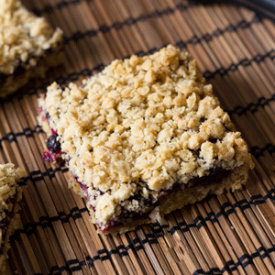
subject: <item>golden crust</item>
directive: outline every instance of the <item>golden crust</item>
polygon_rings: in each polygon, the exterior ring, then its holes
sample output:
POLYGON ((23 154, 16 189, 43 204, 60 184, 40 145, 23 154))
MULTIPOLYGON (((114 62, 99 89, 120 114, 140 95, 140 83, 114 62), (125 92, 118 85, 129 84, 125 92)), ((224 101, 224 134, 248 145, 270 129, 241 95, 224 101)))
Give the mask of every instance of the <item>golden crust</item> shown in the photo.
MULTIPOLYGON (((212 168, 231 170, 241 166, 254 167, 246 144, 235 129, 227 113, 220 108, 218 99, 212 94, 212 86, 205 84, 204 79, 198 71, 195 61, 187 54, 170 45, 153 55, 142 57, 133 56, 123 61, 115 60, 99 74, 85 81, 81 88, 72 83, 64 90, 55 83, 49 87, 46 97, 40 99, 39 104, 43 111, 41 117, 49 116, 49 127, 57 131, 64 156, 69 162, 69 168, 82 184, 89 186, 88 193, 96 198, 89 202, 96 209, 95 218, 98 223, 104 225, 111 219, 121 214, 120 204, 138 192, 146 199, 150 195, 157 201, 162 191, 171 189, 175 183, 186 184, 193 178, 207 176, 212 168), (99 190, 105 194, 100 195, 99 190)), ((127 205, 127 210, 145 212, 141 204, 133 202, 127 205)))

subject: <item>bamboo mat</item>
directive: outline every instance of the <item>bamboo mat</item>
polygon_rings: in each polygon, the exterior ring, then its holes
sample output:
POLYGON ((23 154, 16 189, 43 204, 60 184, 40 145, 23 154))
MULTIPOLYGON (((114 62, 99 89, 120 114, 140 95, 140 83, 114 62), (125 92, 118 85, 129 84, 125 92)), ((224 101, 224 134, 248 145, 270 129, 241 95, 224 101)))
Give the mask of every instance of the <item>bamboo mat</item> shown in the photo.
POLYGON ((47 18, 52 25, 61 27, 65 33, 64 50, 66 58, 62 69, 53 70, 40 86, 0 103, 0 162, 12 162, 27 170, 27 176, 22 184, 23 192, 21 223, 12 240, 12 248, 9 254, 9 269, 10 274, 156 274, 275 274, 275 180, 274 176, 275 128, 275 46, 275 25, 266 19, 260 18, 249 10, 231 5, 192 5, 184 0, 24 0, 25 7, 47 18), (84 78, 98 72, 115 58, 124 58, 134 53, 140 55, 153 52, 170 43, 189 51, 198 62, 199 68, 215 88, 215 93, 248 143, 256 165, 245 188, 241 191, 210 198, 199 203, 174 212, 166 217, 167 224, 163 226, 157 224, 147 225, 136 231, 116 236, 97 235, 95 227, 90 223, 84 201, 67 188, 68 171, 64 165, 45 163, 41 160, 42 151, 46 149, 45 135, 37 124, 36 116, 37 98, 54 79, 63 85, 73 81, 80 82, 84 78))

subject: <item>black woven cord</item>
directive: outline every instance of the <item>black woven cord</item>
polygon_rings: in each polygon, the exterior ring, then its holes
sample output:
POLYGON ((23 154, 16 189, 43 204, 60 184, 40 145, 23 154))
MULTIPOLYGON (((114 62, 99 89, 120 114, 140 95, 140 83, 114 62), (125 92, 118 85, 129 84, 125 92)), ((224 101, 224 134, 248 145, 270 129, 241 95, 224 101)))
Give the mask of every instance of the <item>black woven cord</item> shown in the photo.
MULTIPOLYGON (((131 246, 130 246, 133 250, 137 252, 138 251, 142 249, 143 249, 143 245, 138 237, 134 238, 136 239, 131 240, 131 246)), ((128 248, 127 252, 129 250, 128 248)))
POLYGON ((275 189, 271 189, 267 192, 269 193, 265 196, 264 195, 264 200, 268 199, 269 197, 271 200, 275 200, 275 189))
POLYGON ((39 133, 43 133, 43 131, 39 125, 36 125, 34 130, 33 130, 28 127, 23 129, 23 132, 18 132, 14 133, 12 132, 8 132, 5 137, 0 138, 0 144, 4 141, 9 141, 9 143, 15 142, 17 137, 24 136, 28 137, 26 138, 32 137, 34 133, 41 134, 39 133))
POLYGON ((205 226, 207 221, 211 221, 213 223, 217 222, 220 216, 227 216, 227 217, 234 213, 236 208, 239 208, 244 211, 245 210, 249 208, 252 204, 256 206, 257 205, 265 203, 267 199, 271 199, 271 200, 275 201, 275 189, 270 189, 264 197, 261 195, 255 195, 250 198, 250 202, 245 199, 238 201, 234 204, 232 204, 229 202, 225 202, 225 203, 221 205, 222 210, 215 214, 212 211, 207 214, 208 216, 204 218, 199 215, 194 219, 194 223, 192 224, 186 224, 183 220, 183 222, 178 223, 178 225, 171 228, 169 231, 172 235, 178 230, 179 230, 184 233, 185 232, 190 231, 188 230, 192 227, 196 227, 200 231, 201 227, 205 226))
POLYGON ((264 154, 266 151, 272 155, 275 151, 275 146, 270 143, 266 144, 263 148, 257 147, 259 146, 254 146, 250 149, 250 153, 256 157, 254 158, 260 158, 258 157, 264 156, 264 154))
POLYGON ((150 245, 158 243, 158 241, 154 234, 145 234, 146 239, 145 237, 145 239, 140 241, 141 244, 143 245, 147 243, 152 244, 150 245))
MULTIPOLYGON (((159 17, 168 13, 171 13, 178 9, 182 9, 186 6, 179 4, 176 8, 172 9, 170 8, 160 11, 155 11, 147 15, 140 15, 139 17, 135 18, 130 17, 125 20, 121 22, 116 22, 109 26, 103 25, 97 29, 91 29, 85 32, 78 31, 71 35, 71 36, 64 39, 64 44, 68 44, 71 40, 77 42, 77 41, 86 37, 91 37, 95 36, 99 33, 105 33, 110 31, 113 29, 119 30, 126 25, 132 25, 140 21, 144 21, 151 18, 155 17, 159 17)), ((240 28, 248 28, 252 23, 260 22, 256 16, 250 21, 242 20, 235 25, 230 24, 226 27, 222 29, 217 29, 210 34, 206 34, 200 37, 195 35, 188 40, 184 42, 185 41, 178 41, 175 45, 180 48, 184 48, 188 45, 195 45, 203 41, 210 42, 213 38, 218 37, 222 35, 227 32, 232 32, 236 31, 240 28)), ((152 53, 159 50, 161 48, 154 48, 146 52, 141 51, 134 54, 139 56, 147 54, 152 53)), ((237 70, 237 66, 232 63, 230 70, 234 71, 237 70)), ((242 64, 245 64, 250 61, 245 60, 241 60, 242 64)), ((261 62, 262 56, 257 57, 257 61, 261 62)), ((123 57, 128 58, 129 56, 123 57)), ((162 46, 163 48, 166 44, 162 46)))
POLYGON ((125 256, 128 256, 128 252, 129 248, 127 251, 125 245, 121 245, 117 247, 116 250, 120 256, 121 258, 125 256))
POLYGON ((6 137, 10 144, 11 143, 15 141, 15 135, 11 132, 10 132, 6 134, 6 137))
POLYGON ((162 237, 164 234, 164 233, 163 229, 167 228, 165 229, 169 228, 169 225, 168 224, 160 225, 158 221, 155 221, 157 222, 151 224, 150 227, 151 225, 151 229, 154 233, 156 238, 162 237))
POLYGON ((206 218, 206 221, 211 221, 213 223, 217 222, 217 218, 213 211, 212 211, 207 214, 208 216, 208 218, 206 218))
MULTIPOLYGON (((146 15, 140 15, 136 18, 130 17, 120 22, 114 22, 111 26, 103 25, 96 29, 91 29, 85 32, 78 31, 71 35, 71 36, 64 39, 64 45, 72 41, 78 42, 77 41, 86 37, 91 37, 95 36, 99 33, 105 33, 109 32, 114 29, 119 30, 123 28, 123 26, 130 26, 138 22, 145 21, 152 18, 158 18, 164 15, 171 14, 178 10, 183 10, 189 7, 181 3, 174 8, 169 8, 161 10, 156 10, 146 15)), ((214 37, 218 37, 222 35, 227 32, 233 32, 241 28, 247 28, 254 23, 259 22, 259 20, 256 16, 250 21, 242 20, 235 25, 230 24, 223 29, 219 29, 215 30, 212 34, 206 34, 201 37, 194 36, 186 42, 181 41, 175 45, 182 48, 189 44, 195 45, 203 41, 210 42, 214 37)))
MULTIPOLYGON (((231 115, 233 114, 237 114, 239 116, 243 115, 249 111, 253 114, 258 111, 261 106, 263 108, 271 102, 275 100, 275 93, 268 98, 266 100, 266 98, 262 96, 263 97, 258 98, 257 103, 252 103, 252 102, 246 105, 248 106, 244 107, 243 107, 239 105, 238 105, 231 110, 226 111, 231 115)), ((271 58, 274 59, 274 57, 271 58)))
MULTIPOLYGON (((194 219, 194 223, 190 224, 187 224, 183 221, 169 230, 170 234, 174 234, 179 229, 182 233, 189 231, 189 229, 195 227, 199 229, 203 226, 205 226, 207 221, 211 221, 213 223, 217 222, 218 218, 223 215, 227 216, 227 217, 234 213, 236 208, 240 208, 241 210, 245 210, 249 208, 251 204, 257 205, 264 203, 267 199, 271 199, 275 202, 275 189, 270 189, 267 194, 263 197, 262 195, 256 195, 252 196, 250 202, 244 199, 233 204, 226 202, 221 205, 222 210, 215 214, 212 211, 208 213, 208 216, 204 218, 199 215, 194 219)), ((70 214, 67 215, 63 212, 59 212, 57 216, 50 217, 42 216, 40 217, 38 222, 32 224, 28 223, 24 225, 24 230, 17 230, 15 235, 17 234, 24 233, 28 235, 34 233, 37 226, 42 226, 43 228, 51 226, 52 222, 60 220, 63 224, 69 222, 69 218, 73 218, 75 220, 81 217, 81 213, 89 211, 86 207, 81 209, 75 207, 70 210, 70 214)), ((161 225, 155 222, 152 226, 155 234, 147 234, 145 239, 141 241, 137 238, 131 241, 133 247, 125 247, 125 252, 134 247, 136 251, 142 248, 139 244, 143 245, 146 243, 152 244, 157 243, 157 238, 160 237, 159 232, 163 233, 162 228, 167 228, 169 225, 161 225)), ((111 255, 115 253, 120 254, 119 250, 116 252, 112 251, 111 255)), ((121 247, 118 248, 121 249, 121 247)))
POLYGON ((226 271, 233 272, 237 270, 237 267, 235 263, 231 260, 226 262, 227 266, 226 266, 221 269, 221 273, 224 273, 226 271))
POLYGON ((205 272, 201 269, 196 270, 193 274, 194 275, 210 275, 210 272, 205 272))
POLYGON ((176 231, 180 230, 183 234, 184 233, 188 231, 189 231, 190 228, 195 227, 196 227, 196 224, 195 223, 189 224, 185 224, 187 223, 183 221, 179 223, 177 224, 179 225, 172 227, 169 231, 172 236, 176 231))
POLYGON ((109 252, 104 248, 105 249, 98 250, 97 253, 98 254, 101 261, 109 260, 110 259, 109 252))
POLYGON ((220 269, 218 268, 210 268, 210 274, 216 275, 220 275, 221 273, 220 269))
POLYGON ((128 255, 128 250, 125 249, 127 248, 123 245, 121 245, 116 248, 109 251, 108 252, 108 258, 106 255, 105 257, 109 259, 113 254, 118 254, 121 258, 128 255), (121 251, 118 250, 123 250, 121 251))
MULTIPOLYGON (((157 238, 155 238, 154 234, 145 234, 146 238, 144 240, 140 240, 138 237, 132 240, 130 244, 126 248, 124 245, 120 245, 113 250, 107 251, 105 248, 97 251, 97 255, 92 258, 88 256, 85 261, 80 261, 76 259, 69 260, 66 262, 66 266, 60 266, 62 267, 55 266, 51 268, 51 274, 57 274, 53 272, 56 271, 63 272, 61 271, 67 270, 72 272, 74 271, 81 270, 81 266, 87 264, 91 267, 95 261, 99 260, 103 261, 110 260, 110 256, 113 254, 117 254, 121 257, 128 255, 128 250, 131 249, 134 251, 137 251, 144 248, 143 247, 146 243, 153 244, 158 243, 157 238), (72 268, 71 265, 78 265, 72 268)), ((245 254, 240 257, 239 258, 237 263, 235 263, 231 260, 227 262, 225 266, 220 270, 216 268, 211 268, 208 274, 221 274, 225 272, 225 271, 232 272, 237 269, 237 267, 241 265, 244 269, 250 264, 251 264, 255 258, 259 257, 262 259, 268 257, 268 254, 275 252, 275 245, 271 246, 273 247, 267 249, 262 246, 260 247, 253 253, 251 255, 245 254)), ((20 229, 22 230, 16 230, 15 235, 10 241, 13 242, 18 234, 25 234, 27 231, 20 229)), ((40 217, 40 221, 44 223, 44 222, 48 223, 49 218, 44 217, 40 217)), ((190 226, 183 222, 178 224, 180 229, 183 226, 190 226)), ((201 270, 197 270, 194 274, 206 274, 201 270)), ((225 203, 223 208, 227 208, 229 204, 225 203)), ((191 226, 196 226, 195 224, 191 224, 191 226)), ((27 223, 24 227, 26 228, 27 223)))
MULTIPOLYGON (((239 208, 244 211, 249 208, 251 204, 255 205, 263 204, 269 199, 275 201, 275 189, 270 189, 264 197, 261 195, 255 195, 250 198, 250 202, 244 199, 233 204, 226 202, 221 205, 222 210, 215 214, 212 211, 207 214, 207 217, 204 218, 199 215, 194 219, 194 223, 190 224, 187 224, 183 221, 169 230, 170 234, 174 234, 179 229, 182 233, 187 232, 191 228, 197 227, 197 229, 201 229, 201 227, 206 225, 206 222, 210 221, 213 223, 217 222, 220 216, 224 215, 228 217, 229 216, 234 213, 236 208, 239 208)), ((70 214, 66 215, 63 211, 59 212, 57 216, 50 217, 42 216, 40 217, 38 222, 32 224, 28 223, 24 225, 24 230, 17 230, 17 235, 24 232, 28 235, 34 233, 37 226, 42 226, 43 228, 51 226, 51 223, 55 221, 60 221, 63 223, 68 223, 70 218, 76 219, 81 218, 81 213, 89 211, 86 207, 80 209, 77 207, 73 207, 75 208, 70 209, 70 214)), ((159 223, 155 223, 150 226, 153 230, 154 234, 146 234, 146 239, 142 241, 141 245, 142 244, 148 243, 152 244, 157 242, 157 238, 161 236, 163 232, 162 228, 168 228, 168 225, 160 225, 159 223)), ((132 243, 136 248, 135 244, 139 242, 140 243, 139 239, 134 239, 132 243)), ((125 247, 125 249, 127 252, 130 248, 125 247)))
MULTIPOLYGON (((94 260, 89 256, 88 255, 85 259, 85 261, 79 263, 82 265, 85 265, 86 264, 90 267, 94 266, 94 261, 96 260, 92 261, 94 260)), ((99 256, 98 259, 99 261, 99 256)))
POLYGON ((235 213, 235 206, 234 206, 229 202, 225 202, 225 203, 221 205, 222 210, 226 216, 228 216, 234 213, 235 213))
MULTIPOLYGON (((237 63, 233 63, 227 68, 220 68, 213 72, 207 71, 204 72, 203 75, 208 80, 215 77, 217 75, 219 75, 223 76, 229 73, 229 72, 233 72, 236 71, 239 66, 244 66, 242 67, 251 66, 252 62, 260 63, 264 61, 266 58, 270 58, 273 60, 275 57, 275 50, 273 49, 271 50, 265 54, 261 55, 262 54, 258 54, 250 59, 246 59, 248 58, 243 59, 237 63)), ((253 103, 250 103, 247 107, 246 106, 247 110, 245 109, 240 113, 239 111, 237 114, 241 113, 240 114, 240 115, 246 112, 247 111, 255 112, 257 108, 255 107, 253 103)), ((239 107, 238 105, 236 108, 239 107)))
POLYGON ((55 273, 55 271, 59 271, 59 267, 56 265, 54 266, 50 269, 50 274, 61 274, 59 273, 55 273))
POLYGON ((18 182, 19 186, 26 186, 28 181, 30 180, 34 183, 38 181, 42 180, 46 177, 49 176, 51 179, 55 177, 55 173, 58 172, 60 172, 65 173, 69 171, 69 169, 63 165, 62 167, 61 165, 55 169, 49 168, 45 171, 47 172, 43 172, 39 170, 32 171, 29 176, 23 178, 18 182))
POLYGON ((200 216, 197 216, 194 220, 194 224, 196 224, 196 225, 199 230, 201 227, 206 225, 206 221, 209 221, 210 220, 209 217, 203 218, 199 215, 200 216))
POLYGON ((66 271, 70 271, 70 275, 73 272, 81 270, 81 266, 80 262, 76 259, 72 259, 74 260, 70 260, 65 263, 66 265, 62 266, 56 266, 58 265, 53 266, 50 270, 50 275, 57 275, 62 274, 62 272, 66 271), (79 265, 75 267, 71 267, 66 263, 70 263, 71 261, 76 263, 77 264, 79 265))
MULTIPOLYGON (((161 10, 157 10, 157 9, 152 12, 148 14, 142 14, 135 18, 131 17, 128 18, 121 22, 115 22, 110 26, 103 25, 98 28, 96 32, 101 32, 105 33, 106 32, 111 30, 109 29, 120 29, 123 27, 122 26, 126 25, 130 26, 139 22, 145 21, 152 18, 159 18, 163 16, 164 15, 172 14, 176 11, 178 10, 183 11, 187 9, 190 5, 191 4, 187 4, 179 3, 173 8, 168 8, 161 10)), ((48 14, 66 7, 72 4, 76 4, 80 3, 84 1, 89 2, 93 0, 71 0, 69 1, 61 1, 54 5, 47 4, 41 9, 33 9, 32 11, 38 15, 40 15, 44 13, 48 13, 48 14)))
POLYGON ((249 208, 250 208, 250 204, 253 202, 249 202, 245 199, 241 200, 237 202, 239 208, 243 211, 249 208))
POLYGON ((255 256, 254 254, 254 256, 246 254, 242 255, 239 259, 238 257, 239 263, 243 266, 241 267, 245 268, 250 264, 253 262, 252 259, 258 257, 257 255, 255 256))
POLYGON ((74 259, 66 261, 66 266, 68 271, 69 270, 71 272, 79 271, 81 270, 81 266, 79 260, 77 259, 74 259), (74 265, 76 266, 73 266, 74 265))
POLYGON ((32 137, 34 133, 38 134, 43 133, 41 126, 37 125, 36 125, 33 130, 28 127, 23 129, 23 132, 19 132, 15 133, 12 132, 8 132, 4 138, 3 136, 0 140, 0 143, 4 141, 4 140, 8 140, 10 144, 11 143, 17 140, 16 139, 16 138, 22 136, 26 136, 27 138, 32 137))
POLYGON ((85 207, 81 209, 77 207, 75 207, 70 210, 70 214, 66 215, 62 210, 62 212, 58 212, 58 215, 52 217, 42 216, 39 218, 39 222, 32 223, 28 223, 24 224, 24 229, 22 229, 16 230, 14 235, 16 238, 19 234, 24 233, 29 236, 29 235, 33 234, 38 226, 39 226, 43 227, 41 228, 52 227, 52 223, 56 221, 61 221, 63 224, 69 222, 69 219, 72 218, 75 220, 82 217, 80 213, 86 212, 89 210, 85 207))
POLYGON ((71 35, 71 36, 64 39, 64 44, 66 44, 70 42, 70 41, 74 41, 77 42, 77 41, 86 37, 91 37, 95 36, 99 33, 105 33, 109 32, 114 29, 116 30, 120 30, 121 29, 125 26, 131 26, 139 22, 143 22, 149 19, 155 18, 159 18, 165 15, 172 14, 176 11, 178 10, 182 11, 187 9, 189 5, 186 5, 182 3, 178 3, 174 8, 168 8, 161 10, 155 10, 152 12, 148 14, 142 14, 136 17, 129 17, 126 19, 120 22, 116 21, 110 25, 101 25, 99 28, 95 29, 91 29, 85 32, 78 31, 71 35))
MULTIPOLYGON (((56 10, 60 10, 67 7, 71 5, 75 5, 85 1, 86 2, 90 2, 93 0, 70 0, 66 1, 62 0, 57 3, 58 4, 52 5, 48 4, 43 7, 44 8, 38 9, 33 9, 32 12, 33 12, 40 16, 44 13, 50 14, 56 10)), ((174 13, 177 9, 181 11, 185 10, 190 6, 194 5, 197 2, 191 1, 186 4, 181 3, 177 4, 174 8, 167 8, 163 10, 159 11, 160 10, 156 10, 151 13, 149 18, 156 17, 156 18, 160 17, 165 14, 165 15, 174 13)), ((247 27, 246 26, 246 22, 245 21, 238 27, 243 28, 247 27)), ((133 24, 132 21, 133 21, 130 17, 126 20, 130 23, 127 24, 133 24)), ((143 15, 143 14, 138 17, 146 17, 142 20, 146 20, 148 15, 143 15)), ((262 18, 258 16, 257 17, 259 21, 262 18)), ((115 22, 114 24, 114 28, 116 28, 116 24, 115 22)), ((122 23, 118 22, 117 23, 119 25, 122 23)))
POLYGON ((91 259, 93 263, 94 262, 98 260, 100 260, 100 258, 97 254, 97 256, 95 256, 91 259))
POLYGON ((217 268, 212 268, 211 267, 210 272, 204 272, 204 271, 200 269, 195 271, 193 274, 222 274, 227 271, 228 272, 232 272, 237 270, 238 266, 242 266, 245 269, 248 265, 253 264, 253 260, 258 257, 262 259, 269 256, 267 255, 275 251, 275 246, 274 244, 272 248, 266 249, 262 246, 258 248, 256 252, 252 253, 251 255, 247 254, 243 254, 242 256, 238 258, 238 262, 235 263, 231 260, 226 263, 227 265, 222 268, 221 270, 217 268))

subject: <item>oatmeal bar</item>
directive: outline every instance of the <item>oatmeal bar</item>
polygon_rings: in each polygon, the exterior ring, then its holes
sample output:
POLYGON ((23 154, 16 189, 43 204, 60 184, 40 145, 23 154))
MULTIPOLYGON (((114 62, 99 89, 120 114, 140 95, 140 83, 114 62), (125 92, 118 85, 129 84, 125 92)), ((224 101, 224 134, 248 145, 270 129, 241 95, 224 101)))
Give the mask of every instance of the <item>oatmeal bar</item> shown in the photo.
POLYGON ((65 90, 55 83, 50 86, 46 95, 39 100, 39 122, 48 135, 47 146, 49 151, 44 154, 44 160, 55 161, 57 157, 62 157, 71 171, 73 179, 71 183, 76 192, 86 198, 92 222, 97 224, 98 230, 107 233, 124 232, 133 229, 138 225, 157 219, 161 219, 162 215, 191 203, 201 200, 209 194, 220 194, 227 190, 239 190, 247 179, 249 170, 253 165, 247 146, 240 133, 236 131, 227 113, 222 110, 217 99, 213 94, 211 85, 205 84, 205 80, 198 71, 196 63, 189 55, 170 45, 152 55, 143 57, 134 56, 123 61, 115 60, 100 73, 84 81, 81 87, 71 83, 65 90))
POLYGON ((59 29, 53 30, 44 18, 38 17, 24 8, 19 0, 0 0, 0 97, 3 97, 17 90, 26 84, 30 78, 39 77, 43 77, 47 69, 60 63, 61 62, 60 51, 62 36, 62 31, 59 29))
POLYGON ((18 188, 17 182, 23 177, 25 173, 20 169, 15 169, 13 164, 0 164, 0 275, 5 267, 5 261, 7 257, 8 250, 10 246, 9 242, 9 238, 12 234, 14 230, 18 227, 19 216, 18 212, 20 208, 18 202, 22 198, 22 193, 21 188, 18 188))

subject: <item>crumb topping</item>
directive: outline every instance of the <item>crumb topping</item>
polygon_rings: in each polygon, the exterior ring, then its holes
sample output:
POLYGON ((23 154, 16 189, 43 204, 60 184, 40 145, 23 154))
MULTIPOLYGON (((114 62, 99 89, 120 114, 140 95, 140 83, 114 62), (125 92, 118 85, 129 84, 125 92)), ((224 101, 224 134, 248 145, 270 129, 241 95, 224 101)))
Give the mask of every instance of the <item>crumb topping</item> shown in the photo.
MULTIPOLYGON (((211 85, 207 84, 197 68, 196 61, 187 53, 183 53, 178 49, 170 45, 152 55, 143 57, 134 56, 125 60, 115 60, 100 73, 84 81, 82 88, 72 83, 64 89, 54 83, 49 87, 46 97, 40 99, 39 104, 43 111, 42 116, 48 115, 50 127, 58 133, 62 151, 72 173, 77 176, 79 181, 89 187, 88 193, 96 199, 89 202, 96 207, 96 217, 99 222, 105 222, 120 213, 119 205, 126 199, 138 192, 146 198, 149 192, 153 197, 157 197, 161 190, 171 189, 175 183, 187 184, 193 178, 208 175, 211 168, 232 169, 248 163, 253 166, 246 144, 234 127, 227 113, 222 110, 217 99, 213 94, 211 85), (95 195, 96 190, 104 191, 103 196, 95 195)), ((129 207, 135 210, 136 204, 132 201, 129 207)))
POLYGON ((62 31, 59 29, 53 30, 44 18, 38 17, 24 8, 19 0, 0 0, 0 73, 7 74, 12 74, 16 68, 20 65, 27 67, 35 66, 37 62, 37 58, 43 55, 45 51, 58 46, 62 39, 62 31))
POLYGON ((12 211, 13 206, 10 202, 9 204, 9 199, 14 197, 17 191, 17 187, 18 187, 17 183, 19 179, 23 177, 25 174, 23 170, 19 169, 20 168, 15 169, 13 164, 0 164, 0 222, 7 217, 5 211, 9 211, 8 212, 12 211))

